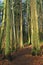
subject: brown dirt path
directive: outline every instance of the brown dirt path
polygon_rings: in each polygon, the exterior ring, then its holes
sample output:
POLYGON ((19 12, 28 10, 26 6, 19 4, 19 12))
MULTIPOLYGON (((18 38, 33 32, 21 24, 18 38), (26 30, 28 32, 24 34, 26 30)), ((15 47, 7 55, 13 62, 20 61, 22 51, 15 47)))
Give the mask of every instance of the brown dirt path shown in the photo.
POLYGON ((20 50, 15 53, 14 51, 13 56, 13 60, 11 61, 6 59, 2 60, 0 60, 0 65, 43 65, 43 55, 41 56, 32 56, 31 53, 31 48, 32 50, 31 46, 28 47, 27 45, 26 47, 20 50))

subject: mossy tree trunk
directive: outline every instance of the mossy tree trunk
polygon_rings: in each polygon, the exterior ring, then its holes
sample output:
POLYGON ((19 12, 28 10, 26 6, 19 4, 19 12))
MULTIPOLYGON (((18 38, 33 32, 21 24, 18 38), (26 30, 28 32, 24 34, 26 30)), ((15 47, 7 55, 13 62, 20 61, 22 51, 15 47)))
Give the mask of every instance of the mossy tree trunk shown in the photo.
POLYGON ((32 45, 32 49, 35 50, 35 54, 36 52, 37 54, 40 49, 39 37, 38 26, 38 20, 37 11, 36 4, 36 0, 30 0, 31 10, 31 37, 32 45))
POLYGON ((7 0, 7 10, 6 14, 7 12, 6 24, 6 38, 5 49, 5 56, 9 55, 10 51, 10 0, 7 0))
POLYGON ((40 4, 39 15, 40 21, 39 19, 40 23, 40 31, 42 34, 43 30, 43 25, 42 27, 43 21, 43 13, 42 15, 43 11, 42 2, 42 0, 39 0, 40 4))

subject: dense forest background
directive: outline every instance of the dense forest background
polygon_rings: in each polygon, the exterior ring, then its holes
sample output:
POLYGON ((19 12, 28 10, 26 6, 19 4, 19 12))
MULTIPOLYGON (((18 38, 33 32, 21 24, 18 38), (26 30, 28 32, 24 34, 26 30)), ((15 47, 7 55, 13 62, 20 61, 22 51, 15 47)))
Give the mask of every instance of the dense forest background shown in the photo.
POLYGON ((9 57, 7 56, 11 55, 11 53, 15 52, 19 49, 21 49, 25 48, 25 45, 30 46, 28 45, 32 45, 31 55, 41 55, 39 54, 43 55, 43 48, 42 46, 42 50, 40 46, 43 45, 43 0, 22 0, 24 1, 20 0, 3 0, 3 2, 0 2, 0 54, 2 54, 6 57, 9 57))

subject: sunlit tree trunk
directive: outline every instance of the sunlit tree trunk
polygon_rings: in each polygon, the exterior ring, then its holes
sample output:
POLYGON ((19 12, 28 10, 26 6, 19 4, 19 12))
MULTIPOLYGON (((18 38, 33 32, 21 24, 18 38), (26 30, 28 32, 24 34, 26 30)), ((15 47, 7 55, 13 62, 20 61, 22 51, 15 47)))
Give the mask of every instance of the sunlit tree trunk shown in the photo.
POLYGON ((39 35, 38 28, 38 22, 37 11, 36 4, 36 0, 30 0, 31 8, 31 37, 32 45, 33 51, 34 49, 37 54, 40 49, 39 37, 38 33, 39 35))
POLYGON ((20 41, 19 45, 20 43, 20 48, 24 47, 23 46, 23 37, 22 26, 22 0, 20 0, 20 41))

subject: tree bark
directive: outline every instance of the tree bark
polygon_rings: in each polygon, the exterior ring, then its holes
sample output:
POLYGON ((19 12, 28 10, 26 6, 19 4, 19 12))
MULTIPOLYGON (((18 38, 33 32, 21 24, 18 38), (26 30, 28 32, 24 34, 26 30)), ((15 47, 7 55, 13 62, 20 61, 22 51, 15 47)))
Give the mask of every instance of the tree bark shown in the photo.
POLYGON ((23 37, 22 26, 22 0, 20 0, 20 48, 24 47, 23 46, 23 37))
POLYGON ((6 38, 5 49, 5 56, 9 55, 10 51, 10 4, 9 6, 10 0, 7 0, 7 10, 6 14, 7 12, 6 24, 6 38))
POLYGON ((31 35, 32 47, 34 50, 35 48, 37 53, 39 49, 40 51, 40 46, 39 39, 39 35, 38 24, 38 20, 37 11, 36 4, 36 0, 30 0, 31 8, 31 35))

